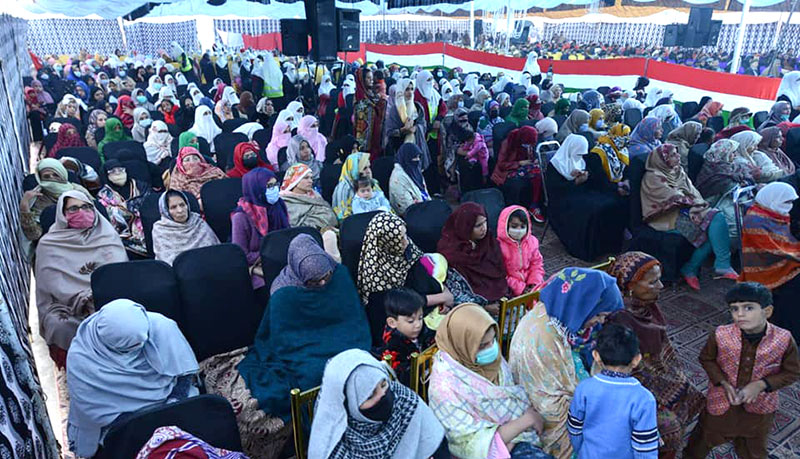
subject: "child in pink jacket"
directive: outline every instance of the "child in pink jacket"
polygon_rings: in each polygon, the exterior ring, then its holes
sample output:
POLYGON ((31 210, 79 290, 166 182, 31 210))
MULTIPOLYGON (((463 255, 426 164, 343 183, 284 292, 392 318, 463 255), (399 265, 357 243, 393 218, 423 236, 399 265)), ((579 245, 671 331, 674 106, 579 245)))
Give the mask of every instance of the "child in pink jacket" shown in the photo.
POLYGON ((460 149, 465 152, 466 160, 472 164, 480 164, 482 175, 484 179, 489 176, 488 166, 489 152, 482 135, 470 130, 463 130, 461 138, 457 139, 460 143, 460 149))
POLYGON ((500 215, 497 227, 497 238, 504 258, 507 275, 507 284, 515 296, 534 290, 537 286, 543 282, 545 273, 543 263, 543 258, 540 252, 538 239, 530 233, 531 224, 529 214, 522 206, 515 205, 504 208, 500 215))

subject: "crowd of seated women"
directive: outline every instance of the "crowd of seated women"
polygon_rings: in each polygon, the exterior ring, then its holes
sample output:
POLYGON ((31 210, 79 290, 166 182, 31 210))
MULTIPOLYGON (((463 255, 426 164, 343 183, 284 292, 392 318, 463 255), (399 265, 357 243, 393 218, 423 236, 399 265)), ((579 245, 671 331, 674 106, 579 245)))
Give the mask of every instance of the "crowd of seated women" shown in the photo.
POLYGON ((669 91, 645 87, 566 94, 532 64, 520 76, 499 74, 495 79, 453 71, 355 65, 351 67, 299 66, 292 60, 250 51, 227 56, 140 58, 74 59, 66 66, 54 61, 44 64, 27 94, 34 132, 47 126, 41 156, 20 204, 21 229, 31 245, 41 330, 56 366, 65 373, 70 396, 69 448, 80 457, 93 456, 109 429, 143 407, 192 397, 199 389, 224 396, 234 406, 245 455, 261 458, 280 457, 291 436, 289 389, 322 386, 308 446, 310 457, 360 457, 365 450, 377 457, 572 457, 567 425, 570 403, 578 383, 593 374, 592 346, 602 323, 617 322, 635 331, 644 357, 633 375, 656 397, 661 456, 674 455, 704 402, 676 359, 658 303, 663 265, 656 256, 634 251, 618 255, 633 242, 631 214, 641 214, 639 225, 684 239, 693 249, 679 272, 691 289, 700 290, 700 270, 713 252, 713 276, 727 280, 757 280, 774 291, 778 324, 800 334, 800 326, 789 308, 800 271, 800 244, 792 233, 790 210, 797 195, 798 135, 789 119, 800 106, 800 88, 787 88, 759 124, 747 109, 735 109, 727 128, 721 122, 722 104, 711 100, 676 110, 669 91), (104 265, 151 257, 171 265, 181 253, 229 242, 242 249, 255 296, 265 311, 251 345, 199 361, 174 321, 129 300, 95 305, 91 285, 92 273, 104 265), (532 229, 546 220, 569 253, 588 262, 618 254, 610 274, 577 268, 548 272, 532 229), (404 385, 411 354, 436 344, 428 405, 404 385), (291 239, 283 270, 272 280, 261 250, 269 234, 300 227, 310 230, 291 239), (535 291, 540 295, 513 333, 498 329, 500 300, 535 291), (754 202, 737 226, 733 189, 758 184, 754 202), (429 235, 434 244, 423 251, 408 234, 421 220, 442 221, 429 235), (221 214, 228 231, 213 221, 222 184, 234 185, 221 214), (410 212, 439 200, 448 200, 449 216, 410 212), (471 202, 467 192, 493 190, 505 204, 471 202), (511 339, 508 362, 497 353, 497 339, 511 339), (157 208, 161 218, 146 225, 147 206, 157 208), (742 276, 733 268, 732 253, 740 252, 742 276))

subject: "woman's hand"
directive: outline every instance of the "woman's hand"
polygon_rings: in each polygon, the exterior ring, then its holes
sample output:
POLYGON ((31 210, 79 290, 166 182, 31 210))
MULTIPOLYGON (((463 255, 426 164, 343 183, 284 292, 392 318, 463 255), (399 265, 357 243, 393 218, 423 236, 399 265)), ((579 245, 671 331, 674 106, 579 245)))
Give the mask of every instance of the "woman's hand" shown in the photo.
POLYGON ((766 384, 763 380, 759 380, 748 383, 745 387, 738 391, 737 396, 740 403, 753 403, 761 392, 763 392, 766 388, 766 384))
MULTIPOLYGON (((578 185, 585 183, 588 180, 589 176, 589 172, 587 171, 578 171, 578 175, 573 175, 575 178, 575 183, 578 185)), ((572 172, 574 173, 577 171, 572 172)))
POLYGON ((494 316, 498 316, 500 311, 500 308, 499 303, 496 302, 485 305, 484 308, 490 315, 494 316))
POLYGON ((726 397, 731 405, 740 405, 742 402, 739 395, 736 390, 728 381, 723 381, 719 384, 723 387, 726 397))
POLYGON ((20 203, 20 210, 23 212, 30 212, 30 207, 31 201, 35 198, 42 196, 41 192, 34 189, 27 191, 24 193, 20 203))
POLYGON ((543 430, 544 424, 544 419, 533 407, 529 407, 520 419, 524 419, 528 426, 526 430, 531 429, 535 430, 537 434, 541 434, 543 430))

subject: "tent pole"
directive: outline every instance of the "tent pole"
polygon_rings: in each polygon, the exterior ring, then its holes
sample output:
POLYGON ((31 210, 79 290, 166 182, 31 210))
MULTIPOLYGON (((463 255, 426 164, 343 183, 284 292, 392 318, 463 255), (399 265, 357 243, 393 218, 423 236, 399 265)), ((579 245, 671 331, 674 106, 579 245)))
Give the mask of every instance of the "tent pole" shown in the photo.
POLYGON ((730 72, 734 74, 738 73, 740 65, 742 49, 746 26, 745 21, 745 17, 749 12, 752 0, 745 0, 742 11, 738 32, 734 53, 734 57, 730 72))
POLYGON ((510 44, 511 28, 512 23, 511 0, 508 0, 507 7, 507 24, 506 37, 505 50, 505 54, 508 55, 509 51, 510 44))
POLYGON ((776 50, 780 42, 784 35, 786 29, 790 25, 792 16, 797 6, 798 0, 794 0, 787 19, 784 25, 782 25, 779 20, 778 25, 780 29, 775 38, 771 47, 771 48, 776 50))
POLYGON ((475 17, 474 4, 474 0, 470 1, 470 26, 469 30, 470 42, 470 48, 473 49, 475 48, 475 38, 474 34, 475 26, 475 17))
POLYGON ((123 19, 122 17, 118 17, 117 20, 120 31, 123 44, 123 49, 128 49, 127 37, 126 34, 123 19))

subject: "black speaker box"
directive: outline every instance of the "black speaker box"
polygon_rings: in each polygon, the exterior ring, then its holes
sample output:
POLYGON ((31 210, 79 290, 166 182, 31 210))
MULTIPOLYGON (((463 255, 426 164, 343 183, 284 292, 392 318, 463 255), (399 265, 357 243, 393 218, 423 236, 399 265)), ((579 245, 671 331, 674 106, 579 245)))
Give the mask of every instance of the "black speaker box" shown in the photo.
POLYGON ((483 21, 477 18, 474 22, 474 35, 476 38, 481 35, 483 34, 483 21))
POLYGON ((335 61, 337 57, 337 42, 336 13, 335 0, 304 0, 305 12, 312 44, 311 55, 312 59, 317 62, 326 62, 335 61))
POLYGON ((662 46, 666 47, 681 46, 683 45, 684 33, 685 33, 686 25, 680 24, 670 24, 665 27, 664 37, 662 46))
POLYGON ((346 9, 336 8, 337 20, 337 41, 338 45, 337 50, 341 52, 355 52, 359 51, 360 45, 360 11, 353 9, 346 9))
POLYGON ((722 25, 722 20, 717 20, 715 21, 711 21, 711 23, 708 40, 707 40, 706 44, 710 46, 716 46, 717 44, 722 25))
POLYGON ((713 10, 712 8, 705 8, 691 7, 688 25, 690 29, 693 28, 702 33, 706 32, 710 29, 713 10))
POLYGON ((308 56, 308 29, 306 20, 298 19, 280 19, 280 28, 283 54, 289 56, 300 56, 304 57, 308 56))

